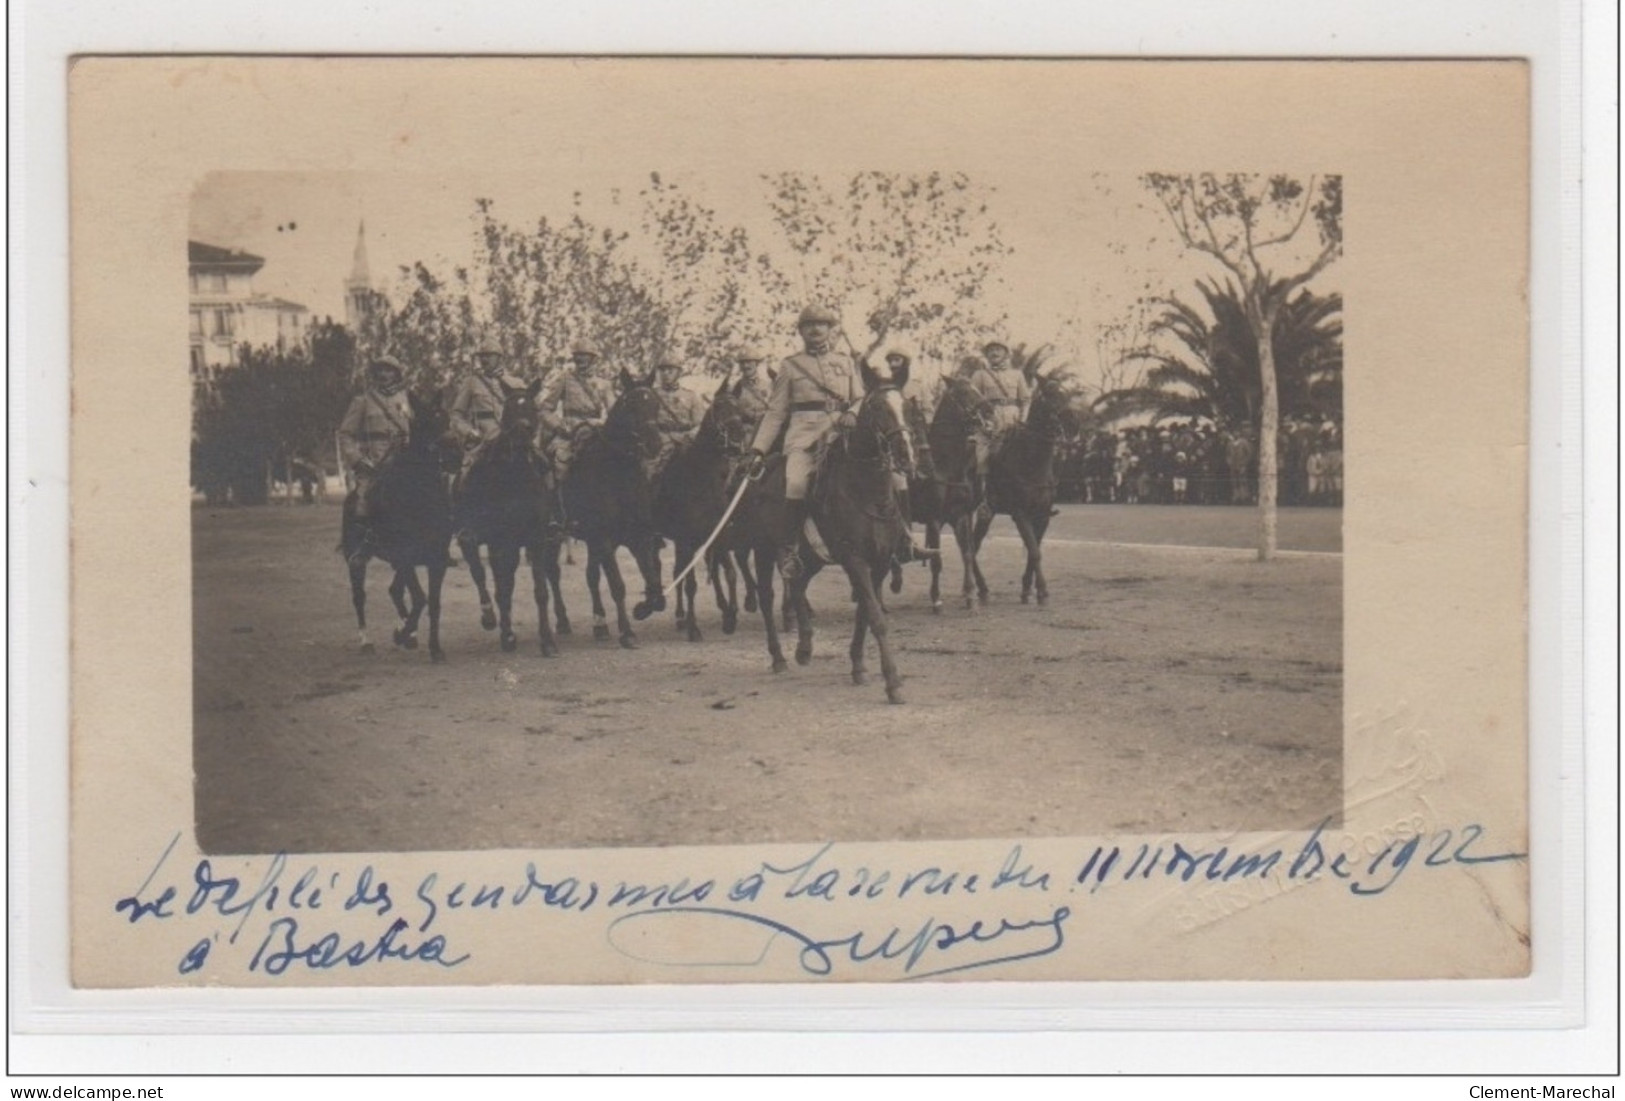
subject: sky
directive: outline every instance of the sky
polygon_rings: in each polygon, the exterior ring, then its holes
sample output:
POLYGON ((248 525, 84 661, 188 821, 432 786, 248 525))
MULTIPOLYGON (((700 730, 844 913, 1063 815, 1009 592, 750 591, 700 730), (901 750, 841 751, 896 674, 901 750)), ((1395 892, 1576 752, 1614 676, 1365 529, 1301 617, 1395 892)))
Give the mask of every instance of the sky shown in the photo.
MULTIPOLYGON (((191 239, 259 254, 266 262, 255 278, 255 290, 300 302, 318 316, 344 317, 343 296, 360 224, 364 221, 372 285, 389 293, 398 285, 400 267, 421 261, 441 273, 472 260, 475 198, 490 198, 497 216, 515 226, 569 214, 579 193, 584 216, 598 223, 637 230, 638 192, 655 170, 716 210, 720 223, 745 225, 756 248, 787 254, 772 221, 760 172, 706 173, 666 164, 628 165, 624 158, 612 166, 579 162, 552 180, 467 174, 432 177, 407 174, 347 173, 222 172, 209 175, 195 188, 190 213, 191 239)), ((966 174, 990 191, 989 212, 1012 251, 1004 266, 1004 287, 988 289, 988 315, 1007 314, 1013 343, 1052 344, 1080 384, 1100 385, 1102 364, 1114 357, 1097 346, 1103 328, 1127 320, 1142 296, 1175 293, 1191 299, 1195 280, 1223 274, 1215 261, 1179 246, 1166 215, 1132 175, 1096 173, 1058 182, 1038 172, 983 170, 966 174)), ((1337 289, 1334 266, 1315 286, 1320 292, 1337 289)), ((785 352, 792 340, 787 318, 785 352)))

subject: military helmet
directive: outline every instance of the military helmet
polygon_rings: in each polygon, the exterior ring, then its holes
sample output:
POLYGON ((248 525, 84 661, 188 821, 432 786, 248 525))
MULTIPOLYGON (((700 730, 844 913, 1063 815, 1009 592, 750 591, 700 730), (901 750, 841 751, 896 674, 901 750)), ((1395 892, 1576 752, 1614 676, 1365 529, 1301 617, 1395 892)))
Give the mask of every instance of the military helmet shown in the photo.
POLYGON ((839 323, 838 317, 834 311, 821 305, 809 305, 801 311, 796 325, 798 329, 809 324, 820 323, 835 325, 839 323))
POLYGON ((374 389, 387 395, 398 393, 405 386, 406 370, 400 361, 392 355, 385 354, 373 358, 368 367, 368 377, 374 389))
POLYGON ((982 346, 982 350, 984 353, 995 347, 1001 348, 1008 352, 1010 351, 1010 347, 1005 338, 1001 335, 989 336, 982 346))
POLYGON ((582 339, 573 343, 570 349, 570 354, 572 358, 580 356, 590 356, 601 359, 602 353, 597 344, 590 340, 582 339))
POLYGON ((669 368, 681 370, 683 362, 683 357, 679 350, 673 347, 667 347, 659 350, 654 358, 654 365, 657 370, 663 370, 669 368))
POLYGON ((735 362, 765 362, 768 357, 765 351, 760 345, 747 344, 739 347, 734 356, 735 362))
POLYGON ((477 345, 474 354, 476 358, 487 356, 501 356, 503 351, 499 341, 492 335, 487 333, 482 336, 477 345))

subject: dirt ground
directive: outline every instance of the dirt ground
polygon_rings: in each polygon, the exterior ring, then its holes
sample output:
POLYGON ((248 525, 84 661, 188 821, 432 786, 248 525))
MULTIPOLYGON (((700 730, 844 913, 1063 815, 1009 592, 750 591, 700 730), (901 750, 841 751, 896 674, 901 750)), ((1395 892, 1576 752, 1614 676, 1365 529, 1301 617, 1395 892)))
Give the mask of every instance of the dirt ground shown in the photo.
MULTIPOLYGON (((1047 607, 1019 604, 1020 543, 1007 519, 998 520, 983 557, 992 603, 969 613, 950 598, 942 615, 930 614, 925 566, 909 567, 903 592, 888 599, 907 705, 887 706, 871 641, 871 684, 851 686, 846 652, 852 624, 845 580, 828 570, 813 584, 819 647, 811 665, 771 674, 759 615, 743 616, 736 635, 723 636, 714 603, 702 597, 703 643, 684 641, 667 613, 640 625, 637 651, 593 641, 582 566, 566 567, 565 596, 576 630, 555 660, 539 656, 527 570, 516 605, 522 649, 507 655, 478 623, 478 604, 465 568, 447 577, 443 637, 448 663, 390 646, 386 570, 370 571, 369 606, 377 654, 360 654, 337 539, 337 505, 193 510, 196 817, 201 847, 215 853, 447 850, 1081 835, 1094 833, 1301 828, 1340 808, 1342 780, 1341 512, 1283 509, 1280 560, 1260 565, 1248 551, 1256 521, 1252 509, 1065 505, 1046 542, 1047 607)), ((951 556, 944 589, 958 594, 957 562, 951 556)))

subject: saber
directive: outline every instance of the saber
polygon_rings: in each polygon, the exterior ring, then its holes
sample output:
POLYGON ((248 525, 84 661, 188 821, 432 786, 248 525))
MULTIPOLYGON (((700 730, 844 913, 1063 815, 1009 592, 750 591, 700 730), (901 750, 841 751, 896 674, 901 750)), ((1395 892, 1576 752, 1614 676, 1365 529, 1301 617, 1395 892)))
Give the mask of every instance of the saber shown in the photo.
POLYGON ((722 517, 710 535, 696 552, 687 566, 680 572, 663 592, 663 596, 669 596, 705 557, 710 547, 728 523, 752 478, 747 477, 741 478, 740 483, 722 517))

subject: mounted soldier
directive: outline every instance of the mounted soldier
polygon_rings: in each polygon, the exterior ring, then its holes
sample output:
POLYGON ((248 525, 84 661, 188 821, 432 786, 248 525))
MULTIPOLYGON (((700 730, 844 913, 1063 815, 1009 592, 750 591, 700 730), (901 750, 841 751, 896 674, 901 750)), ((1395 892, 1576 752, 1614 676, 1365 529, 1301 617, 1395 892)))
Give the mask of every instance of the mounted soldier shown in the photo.
POLYGON ((390 454, 407 441, 413 414, 406 393, 406 370, 399 360, 389 354, 374 357, 367 370, 363 392, 351 401, 338 431, 341 455, 348 470, 355 502, 354 515, 359 520, 369 519, 373 510, 373 491, 381 465, 390 454))
POLYGON ((503 358, 499 343, 489 334, 480 340, 474 355, 475 366, 461 382, 453 398, 450 409, 450 425, 464 447, 464 458, 458 481, 459 487, 485 444, 499 433, 505 397, 502 384, 503 358))
POLYGON ((663 439, 662 448, 648 474, 652 485, 674 452, 693 437, 705 415, 706 403, 700 395, 681 386, 682 368, 680 355, 673 350, 667 350, 657 357, 656 369, 657 381, 656 393, 661 407, 657 427, 663 439))
POLYGON ((578 444, 578 437, 587 428, 602 425, 615 399, 608 385, 593 373, 601 358, 598 347, 587 341, 579 341, 571 348, 571 367, 556 373, 538 398, 539 415, 538 444, 550 461, 556 481, 561 487, 578 444))
POLYGON ((972 369, 970 381, 977 391, 992 404, 991 429, 975 433, 977 514, 981 517, 991 518, 992 510, 988 495, 988 475, 991 459, 1004 433, 1024 419, 1031 394, 1028 379, 1011 363, 1009 348, 1001 337, 987 342, 982 349, 985 362, 972 369))
POLYGON ((739 399, 741 411, 753 425, 758 424, 766 413, 771 395, 771 379, 763 377, 762 365, 767 357, 759 346, 745 345, 738 350, 734 360, 738 368, 739 378, 734 384, 734 394, 739 399))
POLYGON ((765 467, 765 457, 783 430, 786 477, 784 526, 779 534, 778 565, 788 581, 800 576, 802 569, 796 546, 809 514, 807 496, 819 446, 835 428, 841 415, 861 397, 851 357, 832 346, 839 318, 833 311, 821 306, 807 306, 798 317, 797 328, 805 349, 785 359, 775 377, 768 404, 752 443, 751 470, 757 473, 765 467))

